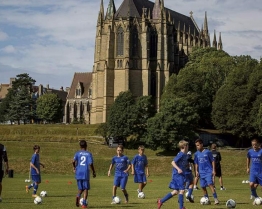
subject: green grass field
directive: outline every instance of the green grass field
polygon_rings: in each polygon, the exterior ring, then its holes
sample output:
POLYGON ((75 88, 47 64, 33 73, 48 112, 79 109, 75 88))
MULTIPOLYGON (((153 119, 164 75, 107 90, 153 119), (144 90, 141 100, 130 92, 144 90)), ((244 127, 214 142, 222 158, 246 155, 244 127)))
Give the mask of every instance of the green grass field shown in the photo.
MULTIPOLYGON (((71 163, 74 153, 79 149, 78 144, 78 140, 74 140, 58 142, 32 140, 26 141, 6 140, 2 142, 6 147, 8 152, 10 169, 14 170, 14 178, 4 178, 2 195, 3 201, 0 205, 0 209, 46 208, 51 209, 68 208, 75 208, 75 198, 77 190, 71 163), (48 193, 48 197, 44 198, 43 204, 39 205, 34 204, 31 194, 25 194, 25 179, 28 179, 29 166, 29 162, 33 153, 32 148, 34 144, 39 144, 41 148, 40 156, 41 162, 45 164, 45 168, 41 170, 42 176, 42 183, 39 187, 38 194, 45 189, 48 193)), ((157 209, 156 202, 157 198, 161 198, 169 192, 168 186, 171 174, 171 162, 176 153, 167 153, 160 150, 154 151, 146 149, 145 154, 148 156, 150 173, 148 184, 145 189, 146 199, 138 199, 136 190, 138 185, 133 183, 133 177, 130 176, 127 188, 130 198, 129 204, 111 205, 111 195, 113 180, 113 176, 109 178, 106 175, 113 155, 115 155, 115 149, 102 145, 103 139, 91 139, 87 138, 88 144, 88 148, 93 154, 97 176, 97 178, 91 180, 91 188, 89 198, 89 208, 97 208, 101 209, 114 208, 157 209)), ((248 184, 242 184, 242 180, 247 180, 248 178, 245 170, 246 166, 246 151, 238 150, 221 150, 222 160, 222 169, 224 177, 224 186, 228 189, 224 191, 218 190, 218 196, 221 203, 217 206, 214 205, 204 206, 200 205, 199 201, 202 196, 202 191, 194 191, 195 203, 185 203, 186 209, 215 208, 219 209, 226 208, 225 201, 231 198, 237 202, 237 208, 247 209, 253 207, 250 199, 250 192, 248 184)), ((177 197, 174 197, 164 204, 162 208, 167 209, 178 208, 177 197)), ((127 149, 123 151, 131 160, 137 152, 137 149, 127 149)), ((124 198, 122 192, 118 189, 117 193, 122 199, 124 198)), ((262 196, 262 191, 258 189, 259 196, 262 196)), ((213 198, 211 198, 212 204, 213 204, 213 198)))
MULTIPOLYGON (((3 192, 2 196, 3 200, 0 204, 0 209, 29 209, 27 208, 63 209, 76 208, 75 203, 75 196, 77 192, 77 187, 73 175, 46 175, 42 174, 42 184, 39 185, 39 193, 43 190, 48 191, 48 196, 43 199, 43 203, 40 205, 34 205, 31 194, 25 194, 25 182, 23 181, 29 177, 26 175, 15 175, 14 178, 7 178, 3 179, 3 192)), ((118 205, 111 205, 111 194, 113 179, 113 177, 97 176, 97 178, 91 179, 91 189, 89 195, 89 208, 97 208, 101 209, 114 208, 152 209, 157 208, 156 203, 157 198, 161 198, 169 192, 168 185, 171 177, 161 176, 152 176, 148 178, 149 182, 144 191, 146 195, 146 199, 137 199, 137 184, 133 183, 133 178, 131 175, 127 186, 127 190, 129 194, 130 200, 129 204, 122 203, 118 205)), ((215 208, 219 209, 226 208, 225 201, 231 198, 237 202, 237 208, 242 209, 252 208, 252 202, 250 199, 250 191, 247 184, 242 184, 243 177, 232 178, 224 178, 226 190, 224 191, 217 191, 220 202, 220 205, 211 205, 204 206, 200 205, 199 201, 202 195, 202 191, 198 190, 194 191, 195 203, 186 202, 185 207, 190 209, 211 208, 215 208)), ((175 196, 164 204, 161 208, 165 209, 171 209, 178 208, 177 197, 175 196)), ((125 199, 119 188, 116 193, 120 198, 125 199)), ((262 197, 262 192, 258 188, 258 194, 262 197)), ((213 204, 213 197, 209 198, 213 204)))

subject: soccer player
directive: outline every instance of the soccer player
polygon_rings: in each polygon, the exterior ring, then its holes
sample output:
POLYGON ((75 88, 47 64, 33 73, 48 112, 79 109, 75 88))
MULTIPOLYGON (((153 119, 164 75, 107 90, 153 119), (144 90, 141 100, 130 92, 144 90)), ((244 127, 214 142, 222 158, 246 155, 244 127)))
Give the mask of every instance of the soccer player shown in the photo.
POLYGON ((88 190, 90 190, 90 174, 89 166, 92 170, 93 176, 94 179, 96 176, 95 170, 93 162, 93 157, 91 153, 87 151, 87 142, 84 140, 80 140, 79 144, 80 146, 80 150, 74 154, 73 162, 72 162, 75 175, 75 178, 77 181, 78 192, 76 198, 76 206, 79 207, 79 201, 82 194, 83 193, 84 193, 83 197, 83 201, 82 208, 87 208, 87 204, 88 190))
POLYGON ((40 165, 44 168, 44 166, 41 162, 40 164, 40 156, 39 154, 40 150, 40 146, 38 145, 34 145, 33 150, 34 150, 34 154, 33 154, 31 159, 30 164, 31 175, 33 183, 28 186, 26 186, 26 192, 27 194, 32 187, 33 187, 33 192, 32 197, 36 197, 37 195, 38 186, 41 182, 40 165))
POLYGON ((2 179, 4 175, 5 172, 7 174, 9 169, 8 160, 7 152, 5 146, 2 144, 0 144, 0 202, 2 202, 2 196, 1 198, 2 188, 2 179), (4 165, 3 163, 4 160, 4 165))
POLYGON ((146 177, 150 176, 149 175, 148 162, 146 155, 144 153, 145 148, 143 147, 145 146, 141 145, 138 148, 138 153, 133 159, 131 164, 132 166, 132 175, 134 175, 134 182, 137 183, 138 183, 138 188, 137 192, 139 193, 142 192, 147 183, 147 181, 146 177), (145 171, 146 169, 146 173, 145 175, 145 171))
POLYGON ((220 190, 226 190, 226 189, 223 185, 223 181, 222 177, 221 166, 220 161, 222 160, 221 155, 219 151, 217 151, 217 146, 214 142, 211 146, 211 150, 215 163, 215 167, 216 173, 214 177, 213 175, 213 179, 214 187, 215 189, 215 177, 218 177, 219 179, 220 186, 220 190))
MULTIPOLYGON (((215 174, 215 163, 211 151, 203 147, 203 141, 200 139, 196 139, 195 143, 197 150, 194 161, 195 161, 195 166, 196 176, 199 176, 200 180, 200 185, 203 191, 204 197, 208 197, 207 188, 206 190, 207 185, 211 190, 214 198, 214 203, 215 205, 219 204, 219 199, 218 201, 216 190, 215 192, 213 181, 213 177, 215 174)), ((211 204, 210 202, 209 200, 209 204, 211 204)))
POLYGON ((188 192, 187 197, 186 195, 186 200, 191 202, 194 203, 194 201, 192 197, 191 196, 193 192, 194 180, 194 178, 192 172, 192 167, 194 167, 194 160, 192 159, 192 155, 191 151, 188 151, 187 154, 187 158, 189 165, 188 169, 187 167, 185 173, 186 188, 185 188, 188 192))
MULTIPOLYGON (((251 195, 255 197, 256 199, 258 196, 256 190, 257 183, 262 186, 262 149, 261 149, 257 139, 253 139, 251 142, 252 148, 248 151, 247 156, 247 173, 250 174, 250 183, 251 195)), ((254 200, 253 205, 255 205, 255 201, 254 200)))
POLYGON ((115 203, 114 199, 116 196, 117 187, 120 187, 125 197, 125 203, 128 203, 128 194, 126 189, 126 185, 128 180, 128 171, 130 170, 131 166, 130 162, 127 156, 123 155, 123 153, 124 149, 122 145, 118 145, 117 150, 116 148, 117 155, 113 157, 111 163, 109 167, 108 173, 108 177, 110 177, 112 168, 113 168, 115 164, 115 173, 113 186, 112 195, 112 200, 111 204, 116 204, 116 201, 115 203))
POLYGON ((189 167, 188 156, 187 157, 188 147, 188 142, 184 140, 180 140, 182 141, 179 141, 178 146, 180 148, 180 152, 177 155, 173 160, 171 164, 172 164, 173 168, 172 173, 172 179, 169 185, 169 188, 173 190, 173 191, 169 193, 164 197, 161 199, 157 199, 158 209, 160 209, 164 202, 165 202, 174 196, 178 194, 179 209, 185 209, 183 201, 184 192, 185 188, 184 184, 185 182, 185 175, 186 169, 190 168, 189 167))

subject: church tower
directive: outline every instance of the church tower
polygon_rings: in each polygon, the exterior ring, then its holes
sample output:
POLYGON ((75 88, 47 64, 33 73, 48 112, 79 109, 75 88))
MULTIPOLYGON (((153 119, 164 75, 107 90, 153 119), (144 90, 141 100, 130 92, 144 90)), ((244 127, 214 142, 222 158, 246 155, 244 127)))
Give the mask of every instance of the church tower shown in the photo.
MULTIPOLYGON (((156 0, 152 2, 148 0, 124 0, 116 11, 114 0, 110 0, 104 15, 104 1, 101 0, 97 21, 93 70, 92 75, 92 91, 91 124, 103 123, 107 121, 109 109, 120 92, 130 90, 135 97, 152 95, 155 100, 155 104, 157 109, 159 108, 160 99, 163 89, 169 78, 174 73, 178 73, 181 68, 185 66, 189 54, 194 46, 203 47, 210 47, 210 39, 207 20, 207 13, 205 13, 204 26, 201 31, 198 27, 193 17, 193 12, 191 12, 189 17, 164 7, 164 0, 156 0)), ((218 47, 222 49, 222 40, 219 40, 218 47)))

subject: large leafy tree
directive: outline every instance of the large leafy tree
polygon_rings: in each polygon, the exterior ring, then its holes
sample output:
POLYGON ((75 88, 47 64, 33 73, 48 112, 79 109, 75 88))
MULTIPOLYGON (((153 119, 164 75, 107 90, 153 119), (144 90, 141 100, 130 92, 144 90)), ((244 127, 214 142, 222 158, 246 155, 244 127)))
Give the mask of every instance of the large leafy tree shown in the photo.
MULTIPOLYGON (((214 124, 217 129, 224 131, 230 131, 241 139, 253 137, 255 133, 254 124, 254 112, 257 116, 260 106, 260 102, 255 102, 261 100, 257 93, 257 88, 259 84, 261 86, 261 81, 257 80, 257 78, 262 78, 262 74, 255 70, 258 66, 258 62, 249 56, 240 56, 238 57, 234 57, 234 64, 233 68, 228 76, 225 84, 218 90, 213 103, 212 118, 214 124), (253 107, 253 116, 251 115, 253 107)), ((259 91, 261 92, 261 87, 259 91)))
POLYGON ((110 111, 108 121, 108 126, 109 134, 113 136, 122 136, 126 137, 132 134, 133 133, 134 115, 134 107, 135 101, 131 92, 129 91, 125 91, 127 92, 121 92, 115 100, 115 101, 110 108, 110 111))
POLYGON ((23 121, 25 125, 28 121, 29 123, 32 118, 33 120, 35 102, 32 98, 31 93, 32 95, 33 86, 35 82, 35 80, 28 75, 30 74, 23 73, 25 74, 21 74, 17 75, 15 80, 13 81, 12 86, 8 91, 5 102, 6 102, 6 107, 8 107, 7 113, 7 119, 13 121, 17 121, 18 124, 20 124, 20 121, 23 121))
POLYGON ((63 110, 62 106, 62 102, 61 100, 56 94, 52 93, 49 93, 42 95, 37 101, 36 113, 39 119, 41 119, 50 123, 51 122, 57 122, 61 120, 63 114, 62 111, 63 110))
POLYGON ((155 117, 148 119, 148 126, 147 131, 148 129, 147 142, 148 146, 153 149, 162 148, 166 150, 172 149, 176 147, 177 142, 183 139, 190 139, 195 136, 194 129, 196 128, 199 117, 194 108, 190 106, 186 100, 182 98, 177 98, 173 99, 169 98, 171 99, 166 99, 165 105, 162 107, 160 112, 155 115, 155 117))
POLYGON ((207 128, 212 128, 213 126, 211 118, 212 104, 216 92, 224 83, 233 63, 232 58, 228 54, 223 51, 212 48, 197 48, 190 54, 189 61, 185 67, 180 71, 178 75, 172 75, 170 78, 168 83, 164 89, 163 94, 161 98, 161 109, 165 104, 165 100, 171 98, 182 98, 188 101, 188 104, 196 110, 200 117, 198 122, 199 126, 207 128))

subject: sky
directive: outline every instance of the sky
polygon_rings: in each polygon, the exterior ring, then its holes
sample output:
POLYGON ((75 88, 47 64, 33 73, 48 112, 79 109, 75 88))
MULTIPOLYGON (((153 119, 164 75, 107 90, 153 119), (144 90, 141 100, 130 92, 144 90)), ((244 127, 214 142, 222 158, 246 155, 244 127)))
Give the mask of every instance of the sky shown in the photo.
MULTIPOLYGON (((75 72, 92 72, 92 68, 94 60, 94 52, 96 25, 101 0, 0 0, 0 83, 9 83, 10 78, 22 73, 28 73, 32 78, 36 80, 36 85, 42 84, 57 89, 61 87, 70 87, 75 72)), ((204 21, 205 12, 207 11, 208 25, 212 44, 215 29, 217 37, 219 32, 221 33, 223 45, 223 49, 232 56, 249 55, 253 58, 260 60, 262 56, 262 7, 261 0, 164 0, 164 6, 187 16, 191 12, 200 29, 204 21)), ((124 0, 115 0, 116 10, 124 0)), ((103 0, 104 4, 104 9, 106 10, 109 0, 103 0)))

